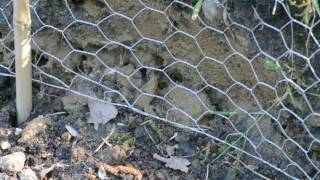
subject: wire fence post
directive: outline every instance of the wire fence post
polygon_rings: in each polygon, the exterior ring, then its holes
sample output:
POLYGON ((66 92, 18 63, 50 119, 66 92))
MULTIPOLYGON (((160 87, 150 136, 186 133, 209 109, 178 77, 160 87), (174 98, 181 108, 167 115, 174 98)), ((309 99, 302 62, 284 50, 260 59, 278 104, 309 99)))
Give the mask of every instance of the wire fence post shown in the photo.
POLYGON ((17 116, 17 120, 18 124, 26 120, 29 116, 31 112, 32 106, 32 79, 31 81, 32 76, 31 57, 31 19, 29 7, 29 0, 14 0, 14 11, 13 15, 14 33, 15 62, 16 82, 16 98, 17 116))

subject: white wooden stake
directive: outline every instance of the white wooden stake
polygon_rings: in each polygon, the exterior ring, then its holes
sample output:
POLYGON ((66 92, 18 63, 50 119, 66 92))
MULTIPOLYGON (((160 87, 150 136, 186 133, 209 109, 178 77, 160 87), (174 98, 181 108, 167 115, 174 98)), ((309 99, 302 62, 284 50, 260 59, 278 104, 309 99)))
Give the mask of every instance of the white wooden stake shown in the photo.
POLYGON ((32 82, 31 53, 31 19, 29 7, 29 0, 14 0, 13 25, 14 23, 14 36, 15 58, 16 84, 16 96, 17 116, 17 120, 18 124, 24 122, 29 116, 31 112, 32 106, 32 82))

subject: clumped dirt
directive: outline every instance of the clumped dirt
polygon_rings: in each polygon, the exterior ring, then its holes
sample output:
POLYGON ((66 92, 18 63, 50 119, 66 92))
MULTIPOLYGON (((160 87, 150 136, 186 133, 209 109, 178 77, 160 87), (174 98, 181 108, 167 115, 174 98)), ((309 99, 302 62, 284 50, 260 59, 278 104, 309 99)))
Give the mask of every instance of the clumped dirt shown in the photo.
MULTIPOLYGON (((209 172, 209 179, 258 179, 263 175, 269 178, 288 179, 285 175, 249 155, 233 149, 223 152, 229 147, 216 140, 222 140, 232 144, 255 156, 259 156, 269 163, 298 178, 306 178, 300 169, 289 162, 288 157, 298 163, 309 176, 314 176, 318 165, 319 145, 312 142, 311 135, 318 137, 318 115, 311 113, 318 112, 320 106, 317 100, 309 94, 303 96, 291 83, 284 80, 286 75, 302 88, 310 92, 319 92, 316 75, 319 64, 316 60, 318 55, 316 43, 311 40, 307 47, 305 46, 308 35, 301 26, 293 22, 288 24, 289 19, 283 8, 279 6, 275 14, 271 15, 275 3, 266 0, 260 1, 226 1, 224 5, 227 9, 205 1, 205 6, 200 13, 201 20, 191 20, 192 8, 197 1, 188 0, 181 3, 168 0, 142 0, 124 1, 106 0, 108 6, 101 0, 82 0, 55 1, 43 0, 35 3, 32 13, 34 79, 43 83, 34 83, 33 114, 25 124, 15 125, 16 114, 14 99, 14 82, 12 78, 0 76, 0 141, 9 141, 11 148, 0 151, 0 157, 18 151, 23 151, 27 158, 25 166, 31 168, 39 176, 42 169, 54 167, 45 177, 55 179, 93 179, 98 176, 97 162, 134 167, 142 171, 144 179, 205 179, 209 172), (95 130, 92 124, 86 123, 89 116, 88 98, 71 94, 70 90, 94 98, 117 103, 119 113, 116 118, 95 130), (42 115, 50 119, 50 124, 29 141, 19 141, 21 134, 15 132, 25 128, 30 121, 42 115), (165 167, 165 164, 152 157, 156 153, 164 157, 175 156, 189 160, 191 164, 187 173, 165 167), (207 135, 218 138, 214 140, 200 134, 172 126, 132 111, 134 109, 167 120, 174 124, 191 128, 203 129, 207 135), (288 47, 301 54, 308 57, 312 56, 309 63, 303 58, 295 54, 287 55, 288 47), (79 137, 72 137, 64 125, 70 125, 79 133, 79 137), (103 141, 112 132, 109 139, 110 145, 104 144, 96 153, 95 151, 103 141), (274 60, 270 56, 278 59, 282 69, 276 68, 274 60), (250 143, 239 136, 239 132, 245 134, 250 143), (59 87, 53 88, 43 85, 45 83, 59 87), (261 20, 275 27, 264 26, 261 20), (269 114, 259 116, 263 109, 269 114), (274 145, 284 148, 280 152, 274 145), (284 96, 289 93, 295 98, 284 96), (259 18, 253 13, 259 13, 259 18), (275 101, 281 99, 275 106, 275 101)), ((0 2, 0 37, 2 37, 0 47, 0 72, 14 71, 13 62, 13 31, 8 28, 12 11, 12 2, 0 2)), ((109 179, 134 179, 133 175, 122 173, 115 175, 107 173, 109 179)), ((0 170, 0 175, 16 177, 20 174, 0 170)))
MULTIPOLYGON (((1 81, 5 81, 1 87, 1 97, 3 100, 0 106, 1 112, 11 112, 11 114, 1 116, 0 141, 8 141, 11 145, 11 149, 0 150, 1 157, 2 156, 18 151, 24 152, 26 156, 25 168, 30 168, 37 173, 38 177, 43 169, 56 165, 56 167, 46 175, 47 178, 60 179, 89 179, 94 176, 98 176, 98 170, 95 165, 97 162, 106 163, 110 165, 119 165, 135 167, 143 172, 143 179, 188 179, 201 179, 205 178, 207 163, 213 159, 211 155, 218 152, 215 145, 205 137, 164 124, 121 108, 119 110, 119 115, 113 120, 105 125, 100 125, 98 130, 94 129, 93 125, 86 122, 89 115, 89 110, 85 99, 65 92, 50 88, 46 88, 43 92, 39 92, 41 87, 35 84, 34 89, 34 108, 30 119, 22 125, 16 126, 10 124, 15 118, 14 94, 8 96, 4 92, 8 88, 14 88, 12 79, 8 78, 1 78, 1 81), (24 141, 21 140, 21 133, 16 135, 15 132, 21 128, 24 130, 31 120, 40 115, 47 116, 50 120, 51 124, 46 128, 31 139, 24 141), (175 156, 181 157, 187 159, 191 162, 188 173, 184 173, 178 170, 172 170, 153 158, 154 152, 164 157, 175 156), (104 144, 100 150, 94 153, 99 146, 104 141, 101 139, 107 137, 111 132, 114 125, 115 130, 108 140, 112 147, 104 144), (72 137, 65 127, 66 124, 72 127, 78 132, 79 138, 72 137), (205 155, 204 149, 209 147, 209 156, 205 155), (64 167, 57 166, 57 163, 64 164, 64 167), (171 151, 166 150, 171 147, 176 147, 171 151), (12 132, 7 134, 3 132, 12 132)), ((213 179, 221 177, 231 172, 233 158, 226 160, 218 160, 216 164, 221 164, 221 162, 231 162, 230 167, 223 166, 224 169, 215 170, 216 166, 210 167, 211 177, 213 179)), ((132 175, 120 173, 118 176, 106 175, 112 179, 134 179, 132 175)), ((237 177, 255 177, 247 170, 242 168, 241 172, 237 172, 237 177)), ((5 174, 12 177, 19 177, 19 173, 17 174, 0 170, 0 174, 4 176, 5 174)))

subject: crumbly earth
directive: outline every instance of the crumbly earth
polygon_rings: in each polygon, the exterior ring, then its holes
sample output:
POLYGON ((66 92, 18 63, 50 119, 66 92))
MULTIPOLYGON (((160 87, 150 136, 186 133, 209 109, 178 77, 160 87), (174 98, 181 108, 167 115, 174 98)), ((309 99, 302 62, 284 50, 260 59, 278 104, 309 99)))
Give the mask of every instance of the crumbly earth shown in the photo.
MULTIPOLYGON (((291 158, 301 166, 312 177, 317 171, 314 166, 319 166, 319 144, 313 142, 310 134, 319 139, 319 115, 312 112, 320 112, 320 105, 318 99, 308 94, 303 95, 286 81, 279 83, 287 75, 303 89, 309 88, 308 92, 319 92, 319 84, 314 74, 319 77, 320 67, 316 43, 310 40, 308 32, 296 23, 291 25, 283 7, 277 7, 277 11, 271 15, 275 2, 268 0, 224 0, 225 9, 206 0, 199 15, 202 20, 191 21, 192 9, 196 0, 183 0, 190 8, 176 1, 168 0, 132 0, 128 1, 106 0, 70 0, 66 1, 52 0, 32 1, 33 36, 32 57, 34 65, 33 79, 43 83, 33 83, 33 109, 31 117, 24 123, 19 125, 15 124, 16 116, 14 97, 14 82, 12 78, 0 76, 0 142, 10 142, 11 147, 0 151, 0 157, 16 152, 21 151, 26 155, 25 169, 28 167, 39 175, 42 169, 56 166, 45 176, 50 179, 90 179, 98 176, 97 162, 134 167, 142 171, 145 179, 260 179, 265 176, 271 179, 287 179, 288 177, 260 161, 216 141, 218 139, 229 142, 253 155, 259 154, 264 160, 282 169, 282 171, 302 179, 307 177, 294 165, 289 166, 287 157, 291 158), (117 106, 119 113, 116 118, 95 130, 92 124, 86 123, 90 114, 87 99, 64 90, 51 88, 43 84, 66 88, 79 94, 106 100, 121 105, 128 105, 144 112, 190 128, 205 129, 206 134, 216 139, 173 126, 167 123, 144 116, 124 107, 117 106), (48 117, 51 121, 32 140, 22 141, 19 129, 25 130, 28 123, 39 116, 48 117), (165 157, 174 156, 187 159, 191 162, 188 173, 166 167, 164 163, 152 158, 155 153, 165 157), (285 54, 289 48, 307 57, 314 55, 309 62, 296 54, 285 54), (64 125, 72 126, 80 136, 74 139, 64 125), (266 54, 278 59, 283 72, 279 72, 274 63, 266 54), (116 128, 109 138, 109 145, 105 144, 95 152, 114 127, 116 128), (281 105, 273 106, 274 102, 289 92, 294 98, 294 102, 290 95, 281 100, 281 105), (256 116, 262 109, 277 118, 273 119, 269 116, 256 116), (224 118, 220 115, 207 113, 206 110, 225 112, 224 118), (252 144, 238 136, 239 132, 245 134, 252 144), (273 144, 282 148, 283 152, 277 151, 273 144), (262 25, 261 19, 273 27, 262 25), (180 108, 185 114, 173 108, 180 108), (308 155, 314 164, 307 160, 308 155), (150 41, 148 38, 163 42, 150 41), (297 144, 287 139, 294 139, 297 144), (229 18, 224 17, 227 11, 229 18), (111 92, 110 89, 120 93, 111 92)), ((0 73, 10 74, 7 69, 14 71, 13 54, 13 31, 9 27, 12 11, 12 2, 0 0, 0 29, 0 73)), ((131 174, 122 174, 114 175, 107 173, 110 179, 134 179, 131 174)), ((0 175, 18 177, 19 173, 0 170, 0 175)), ((313 29, 315 38, 319 41, 319 22, 313 29)), ((294 8, 291 14, 298 14, 294 8)))
MULTIPOLYGON (((0 113, 5 114, 8 112, 7 116, 3 115, 0 119, 0 141, 7 141, 11 144, 11 148, 4 150, 0 150, 0 155, 3 156, 18 151, 22 151, 26 156, 25 168, 29 167, 36 172, 39 178, 41 169, 47 168, 58 163, 65 164, 63 168, 59 167, 55 168, 45 176, 50 179, 89 179, 94 176, 98 178, 98 169, 94 166, 98 162, 106 163, 110 165, 122 165, 134 167, 142 171, 144 179, 204 179, 209 171, 210 173, 210 179, 218 179, 223 178, 227 175, 243 179, 258 177, 242 166, 236 167, 233 165, 234 159, 231 155, 220 159, 211 164, 207 172, 207 166, 219 152, 219 146, 209 139, 194 133, 188 132, 134 113, 126 109, 119 108, 119 114, 116 118, 105 125, 100 125, 98 130, 95 130, 92 124, 87 124, 86 120, 89 116, 89 112, 87 104, 83 103, 83 99, 55 89, 47 88, 43 91, 39 91, 40 86, 34 88, 34 108, 31 116, 29 120, 22 124, 17 126, 12 123, 15 118, 14 95, 11 90, 14 88, 13 80, 9 78, 0 78, 2 83, 0 97, 2 100, 0 104, 0 113), (28 141, 19 141, 21 133, 15 135, 16 128, 20 128, 24 130, 30 121, 40 115, 49 116, 51 120, 50 126, 28 141), (187 159, 191 162, 188 173, 170 169, 165 167, 165 164, 153 158, 154 152, 164 157, 175 156, 187 159), (113 146, 104 145, 101 149, 94 153, 101 143, 103 143, 102 138, 108 137, 114 125, 115 129, 109 139, 109 143, 113 146), (78 132, 79 137, 75 138, 70 135, 64 125, 72 126, 78 132), (6 94, 6 91, 11 92, 6 94)), ((120 174, 116 176, 107 173, 107 177, 114 179, 133 179, 134 177, 128 174, 120 174)), ((9 172, 0 170, 0 174, 4 176, 4 174, 14 178, 19 177, 19 173, 9 172)))

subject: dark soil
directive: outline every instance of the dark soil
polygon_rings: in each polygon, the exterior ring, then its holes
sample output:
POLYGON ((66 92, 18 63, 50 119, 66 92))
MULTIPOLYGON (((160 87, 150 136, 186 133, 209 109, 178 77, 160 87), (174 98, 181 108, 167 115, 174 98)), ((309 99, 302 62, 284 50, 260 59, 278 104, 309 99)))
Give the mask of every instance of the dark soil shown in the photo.
MULTIPOLYGON (((206 0, 197 20, 191 20, 192 10, 196 0, 175 1, 169 0, 133 0, 127 1, 105 0, 50 0, 32 1, 32 26, 33 40, 32 49, 33 71, 33 110, 30 118, 23 124, 16 125, 15 95, 14 77, 14 63, 14 50, 12 23, 12 1, 0 0, 0 142, 9 141, 11 148, 0 151, 0 157, 21 150, 27 157, 25 168, 29 167, 39 175, 42 169, 63 163, 63 167, 56 167, 45 176, 49 179, 93 179, 98 177, 97 162, 134 167, 142 171, 144 179, 264 179, 289 179, 294 177, 298 179, 319 178, 319 119, 320 105, 318 97, 311 94, 320 94, 319 77, 320 68, 319 57, 319 23, 317 17, 314 27, 309 31, 300 22, 302 18, 295 15, 302 9, 291 8, 293 17, 289 17, 283 6, 287 1, 278 2, 276 11, 272 15, 274 0, 223 0, 223 7, 206 0), (90 112, 86 97, 115 102, 119 112, 116 118, 96 129, 87 122, 90 112), (27 142, 19 142, 20 134, 14 134, 40 115, 51 118, 51 126, 27 142), (188 173, 172 169, 152 157, 155 153, 163 157, 177 157, 189 160, 188 173), (67 130, 64 125, 72 126, 79 134, 75 139, 67 130), (109 139, 110 146, 104 144, 96 153, 95 151, 111 132, 115 128, 109 139), (233 144, 232 148, 225 143, 233 144)), ((111 179, 135 179, 131 174, 106 174, 111 179)), ((16 179, 20 173, 7 172, 0 169, 0 179, 6 175, 16 179)))
MULTIPOLYGON (((226 176, 232 176, 237 179, 246 179, 251 178, 258 179, 258 177, 245 168, 240 166, 236 168, 233 164, 234 160, 231 156, 226 156, 212 163, 207 172, 207 166, 219 152, 219 146, 207 138, 203 136, 176 128, 137 114, 121 108, 119 110, 119 115, 113 120, 105 125, 100 125, 98 130, 95 130, 92 124, 87 124, 86 120, 89 112, 87 105, 76 104, 72 111, 64 109, 62 98, 69 93, 50 88, 40 91, 42 86, 34 83, 34 108, 30 119, 24 123, 17 126, 13 123, 15 119, 14 88, 13 79, 2 77, 0 110, 1 114, 0 120, 1 124, 0 128, 0 132, 8 131, 14 132, 17 127, 22 129, 34 118, 40 115, 49 116, 52 120, 52 126, 39 134, 34 139, 28 143, 19 143, 18 140, 21 136, 13 134, 0 136, 0 141, 8 140, 12 146, 9 150, 0 150, 1 156, 17 151, 25 152, 27 159, 24 167, 29 167, 39 174, 39 166, 47 168, 56 163, 62 163, 66 164, 65 168, 55 168, 45 177, 55 179, 90 179, 89 174, 97 177, 98 169, 94 166, 98 162, 102 162, 111 165, 124 165, 136 167, 142 171, 144 179, 205 179, 207 173, 211 173, 209 179, 225 179, 226 176), (169 157, 166 147, 177 147, 172 155, 188 159, 191 163, 188 173, 170 169, 165 167, 164 163, 158 161, 153 158, 153 154, 156 153, 164 157, 169 157), (107 137, 114 125, 116 128, 109 141, 113 148, 105 145, 96 153, 92 154, 103 141, 101 139, 107 137), (72 138, 64 126, 68 125, 76 129, 79 134, 79 138, 72 138), (56 112, 63 112, 65 113, 54 115, 56 112)), ((116 176, 108 174, 111 179, 133 179, 133 175, 123 174, 116 176)), ((6 173, 12 177, 18 177, 13 173, 0 171, 0 173, 6 173)))

